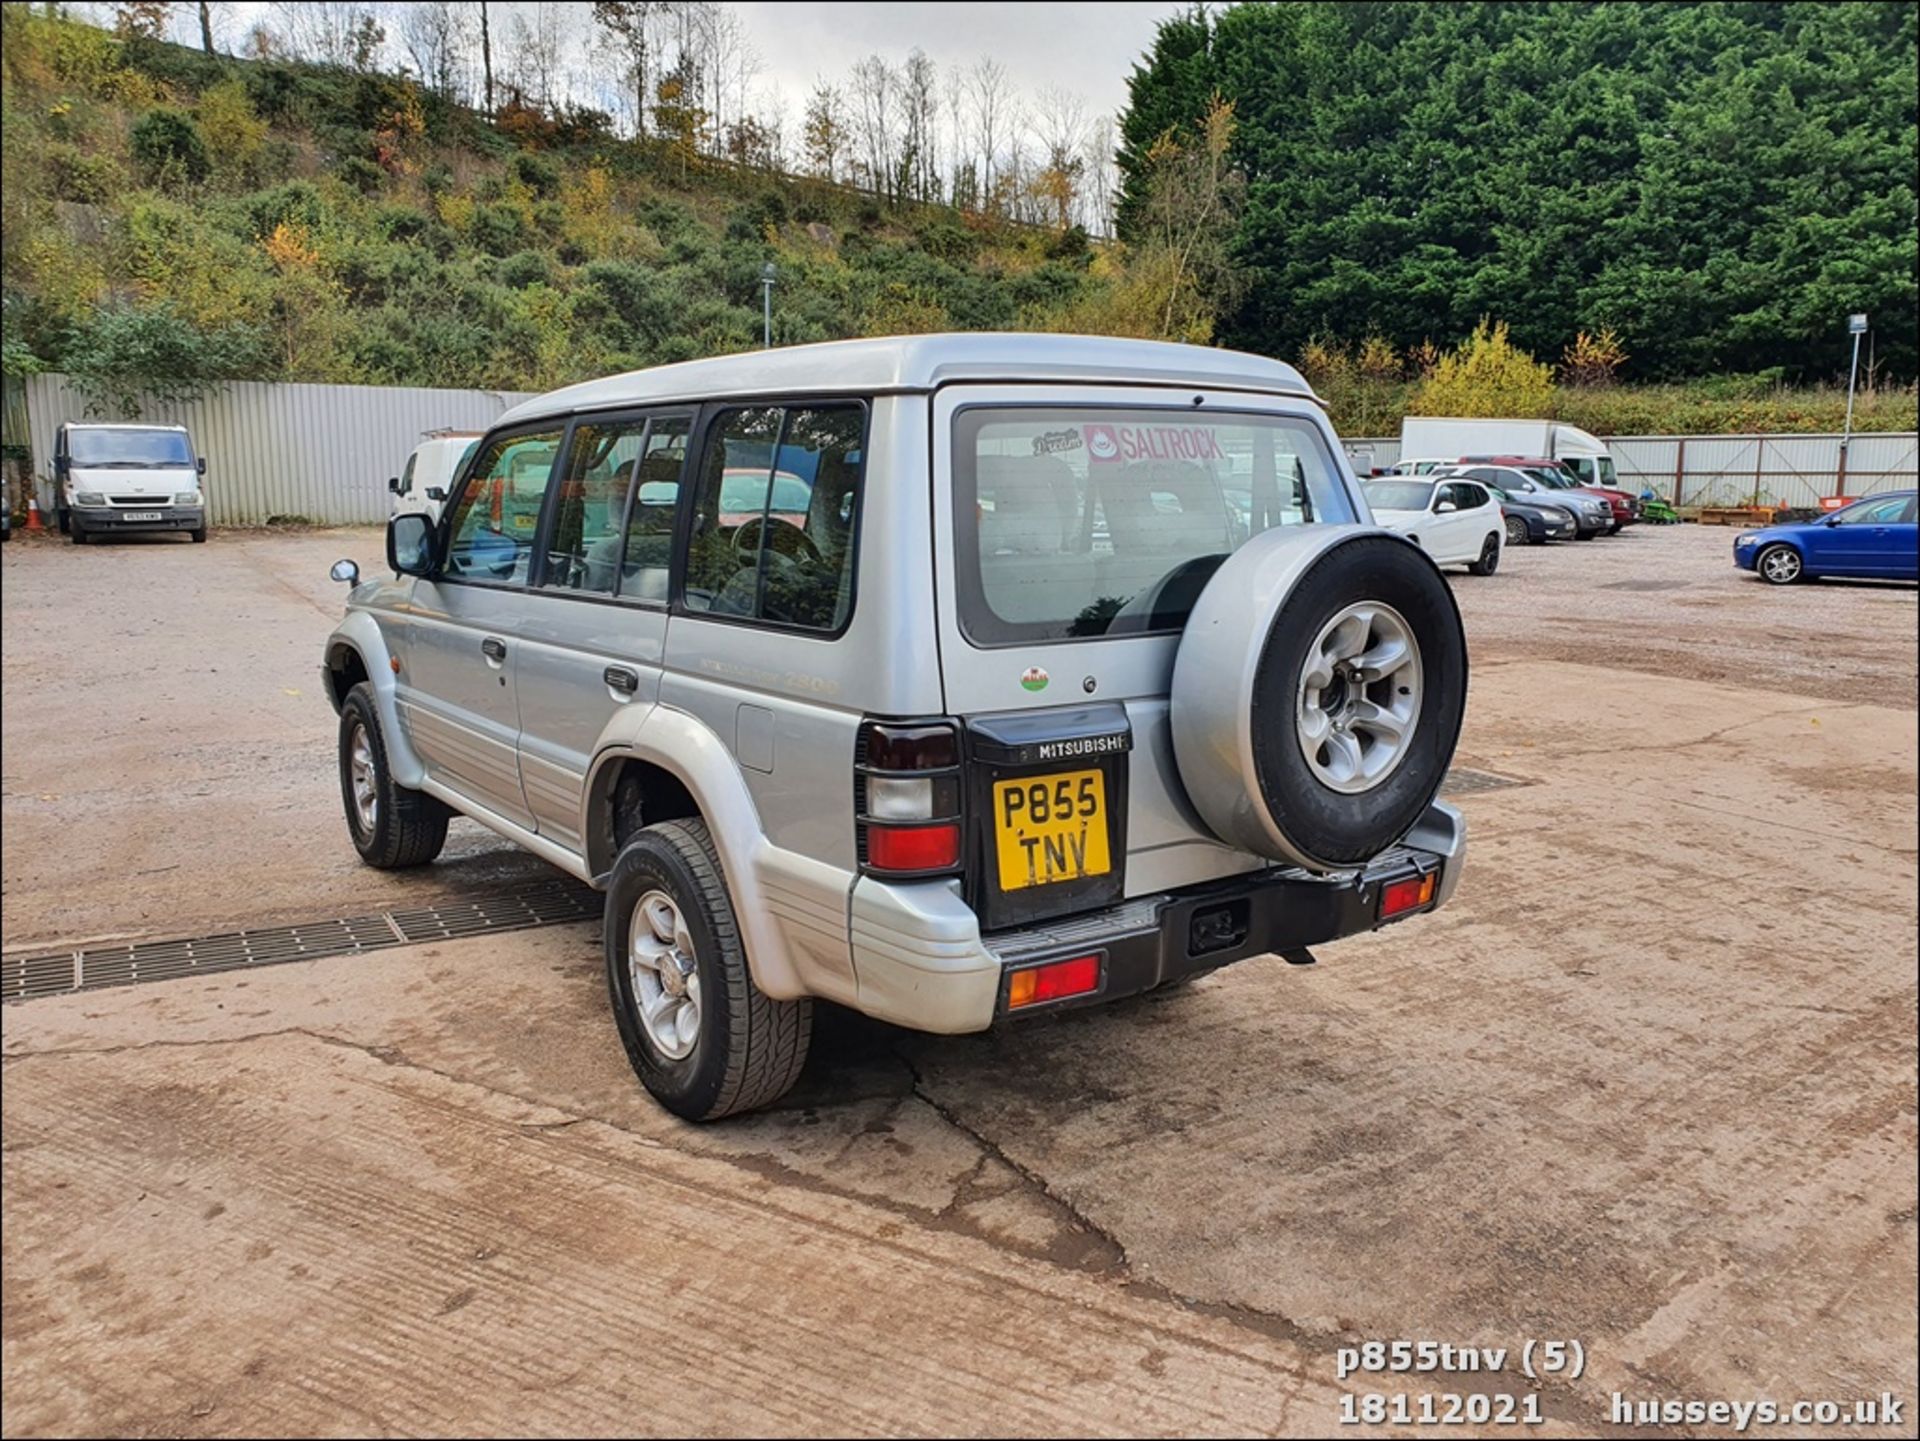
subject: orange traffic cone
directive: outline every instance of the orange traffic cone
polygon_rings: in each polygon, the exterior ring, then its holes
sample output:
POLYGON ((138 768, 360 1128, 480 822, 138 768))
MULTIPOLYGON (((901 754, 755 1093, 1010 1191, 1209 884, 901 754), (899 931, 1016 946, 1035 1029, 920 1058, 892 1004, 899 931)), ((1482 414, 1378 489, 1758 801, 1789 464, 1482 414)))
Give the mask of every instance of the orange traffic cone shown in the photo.
POLYGON ((44 526, 36 498, 30 496, 28 499, 26 525, 26 531, 44 531, 44 526))

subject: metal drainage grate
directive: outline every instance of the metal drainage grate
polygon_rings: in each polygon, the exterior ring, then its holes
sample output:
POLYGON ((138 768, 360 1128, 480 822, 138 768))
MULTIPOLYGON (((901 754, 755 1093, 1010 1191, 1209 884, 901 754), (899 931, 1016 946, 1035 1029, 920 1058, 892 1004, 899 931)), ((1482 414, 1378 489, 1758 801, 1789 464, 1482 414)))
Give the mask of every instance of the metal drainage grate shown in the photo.
POLYGON ((363 953, 405 945, 513 931, 599 918, 602 897, 582 884, 567 880, 541 883, 479 898, 366 916, 220 934, 202 937, 0 958, 0 1000, 10 1001, 294 961, 363 953))
POLYGON ((1535 782, 1486 772, 1456 767, 1449 772, 1441 790, 1442 796, 1454 796, 1529 785, 1535 782))

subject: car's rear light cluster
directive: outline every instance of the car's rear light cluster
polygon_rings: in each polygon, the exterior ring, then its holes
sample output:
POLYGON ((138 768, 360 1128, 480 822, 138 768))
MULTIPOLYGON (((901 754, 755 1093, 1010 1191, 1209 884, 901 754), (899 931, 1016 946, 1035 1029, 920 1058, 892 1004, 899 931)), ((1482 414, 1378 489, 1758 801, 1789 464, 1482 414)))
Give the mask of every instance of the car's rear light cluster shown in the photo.
POLYGON ((1099 989, 1101 982, 1101 955, 1089 954, 1012 971, 1008 977, 1007 1007, 1009 1011, 1054 1001, 1092 994, 1099 989))
POLYGON ((1420 910, 1431 904, 1435 895, 1437 872, 1430 871, 1423 874, 1391 882, 1383 888, 1379 905, 1379 918, 1382 922, 1420 910))
POLYGON ((951 720, 893 722, 869 721, 863 724, 856 745, 855 784, 857 848, 863 870, 893 878, 949 874, 960 867, 963 827, 959 729, 951 720))

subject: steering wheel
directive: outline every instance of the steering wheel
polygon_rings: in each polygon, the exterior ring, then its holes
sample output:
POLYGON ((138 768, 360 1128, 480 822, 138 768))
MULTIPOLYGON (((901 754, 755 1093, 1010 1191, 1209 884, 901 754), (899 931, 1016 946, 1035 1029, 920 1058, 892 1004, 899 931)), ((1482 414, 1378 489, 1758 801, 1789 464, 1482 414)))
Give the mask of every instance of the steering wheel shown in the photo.
POLYGON ((772 556, 792 566, 802 563, 821 564, 822 557, 817 547, 801 529, 784 521, 758 515, 734 529, 732 542, 743 565, 755 551, 763 548, 772 556), (750 531, 755 533, 751 543, 747 539, 750 531))

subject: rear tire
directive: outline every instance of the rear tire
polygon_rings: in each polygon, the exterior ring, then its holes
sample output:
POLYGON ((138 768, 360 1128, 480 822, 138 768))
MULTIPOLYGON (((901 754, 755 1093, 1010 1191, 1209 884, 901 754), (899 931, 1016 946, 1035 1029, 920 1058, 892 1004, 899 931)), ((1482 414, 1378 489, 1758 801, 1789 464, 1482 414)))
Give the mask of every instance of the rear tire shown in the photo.
POLYGON ((622 1045, 640 1082, 665 1108, 688 1121, 705 1122, 770 1105, 791 1090, 805 1063, 811 1038, 812 1001, 777 1001, 763 994, 753 980, 732 903, 708 828, 701 820, 675 820, 643 828, 619 853, 607 889, 603 926, 610 999, 622 1045))
POLYGON ((1478 560, 1468 564, 1469 572, 1477 576, 1491 576, 1497 571, 1501 556, 1501 547, 1499 535, 1490 533, 1485 540, 1478 560))
POLYGON ((404 869, 427 864, 437 857, 444 845, 452 811, 440 800, 424 792, 404 787, 393 781, 371 684, 363 680, 350 689, 341 709, 339 733, 339 768, 343 801, 350 834, 362 861, 378 869, 404 869))

